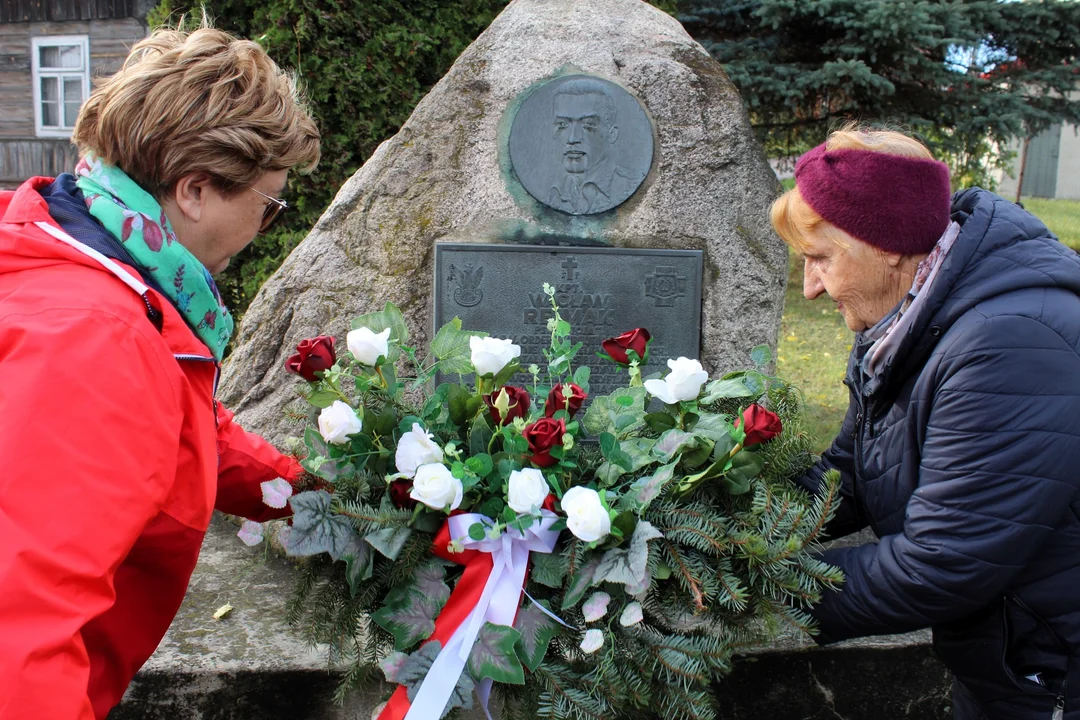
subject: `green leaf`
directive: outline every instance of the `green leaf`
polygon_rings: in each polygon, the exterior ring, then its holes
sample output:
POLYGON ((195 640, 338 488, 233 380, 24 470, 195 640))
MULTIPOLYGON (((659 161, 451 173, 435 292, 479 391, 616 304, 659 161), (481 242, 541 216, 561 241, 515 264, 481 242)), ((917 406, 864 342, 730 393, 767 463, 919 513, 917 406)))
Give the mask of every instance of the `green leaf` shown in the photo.
POLYGON ((466 467, 481 478, 485 477, 493 471, 493 465, 491 457, 485 453, 481 453, 468 458, 466 461, 466 467))
POLYGON ((627 585, 638 585, 643 581, 647 573, 648 555, 648 541, 662 537, 662 533, 647 521, 638 521, 628 548, 615 548, 605 552, 593 576, 592 585, 598 585, 603 582, 608 582, 627 585))
POLYGON ((391 435, 398 423, 398 417, 391 404, 387 404, 376 418, 374 430, 381 436, 385 437, 391 435))
POLYGON ((473 421, 468 434, 469 444, 469 452, 470 456, 474 456, 486 453, 487 448, 493 434, 493 430, 488 424, 486 419, 482 416, 473 421))
POLYGON ((308 456, 315 456, 330 457, 331 453, 329 445, 318 431, 318 430, 312 427, 305 428, 304 439, 304 443, 309 451, 308 456))
POLYGON ((362 543, 356 543, 351 551, 343 555, 346 565, 346 576, 352 597, 356 596, 359 584, 371 578, 373 563, 373 556, 370 548, 362 543))
POLYGON ((693 446, 695 442, 695 435, 678 429, 672 428, 661 435, 651 449, 652 456, 663 462, 667 462, 679 455, 685 449, 693 446))
POLYGON ((639 513, 643 513, 650 503, 658 497, 666 486, 674 477, 674 471, 678 463, 674 462, 658 467, 653 474, 638 479, 631 486, 628 493, 624 497, 634 501, 640 509, 639 513))
POLYGON ((383 310, 359 316, 352 321, 351 330, 366 327, 378 334, 389 327, 391 331, 388 339, 392 342, 388 346, 389 351, 386 360, 391 363, 397 359, 401 353, 399 346, 407 343, 408 337, 408 330, 403 317, 399 309, 388 301, 383 310))
POLYGON ((700 403, 706 405, 722 399, 755 397, 761 394, 751 391, 744 381, 744 376, 740 374, 734 377, 729 377, 712 381, 706 384, 700 403))
POLYGON ((338 394, 330 390, 315 390, 307 396, 307 402, 317 408, 326 408, 333 404, 334 401, 341 398, 338 394))
POLYGON ((665 412, 648 413, 644 417, 644 422, 649 428, 656 432, 661 432, 675 427, 677 420, 675 417, 665 412))
POLYGON ((431 600, 417 593, 406 593, 400 602, 386 606, 371 614, 371 619, 395 638, 395 650, 405 650, 430 636, 434 631, 434 621, 441 608, 431 600))
POLYGON ((592 401, 582 420, 582 427, 588 435, 597 436, 604 432, 617 432, 628 433, 643 424, 645 392, 644 387, 618 388, 611 395, 595 397, 592 401), (634 424, 616 431, 616 420, 619 415, 632 415, 636 418, 634 424), (632 408, 632 412, 624 412, 632 408))
POLYGON ((470 337, 485 337, 486 333, 461 330, 462 323, 460 319, 456 317, 439 329, 431 343, 431 351, 439 361, 439 370, 444 373, 467 374, 472 373, 470 337))
POLYGON ((566 563, 560 555, 552 553, 531 553, 530 558, 531 567, 529 576, 532 581, 550 588, 561 588, 567 571, 566 563))
POLYGON ((593 576, 600 561, 599 557, 592 557, 585 565, 578 568, 577 572, 572 575, 561 605, 562 610, 567 610, 578 604, 592 585, 593 576))
POLYGON ((515 648, 520 659, 529 670, 534 672, 543 660, 547 652, 551 640, 560 633, 560 625, 533 603, 529 601, 520 608, 514 621, 514 628, 520 635, 515 648))
POLYGON ((693 433, 698 436, 714 441, 729 435, 731 424, 729 419, 726 415, 713 413, 701 412, 698 421, 693 428, 693 433))
POLYGON ((470 525, 468 529, 468 534, 471 539, 478 542, 484 540, 486 536, 486 527, 481 523, 477 522, 470 525))
POLYGON ((493 382, 495 387, 500 387, 508 383, 508 382, 519 369, 520 371, 520 364, 518 360, 514 359, 495 375, 493 382))
POLYGON ((297 557, 315 555, 326 551, 334 561, 341 559, 342 555, 354 547, 356 532, 348 518, 334 513, 331 508, 332 496, 323 490, 300 493, 289 498, 289 503, 293 510, 293 523, 283 543, 288 554, 297 557))
POLYGON ((712 453, 713 461, 721 461, 726 459, 737 444, 735 439, 729 433, 718 437, 712 453))
POLYGON ((589 382, 591 375, 591 369, 587 366, 581 366, 574 372, 573 379, 574 383, 581 387, 582 391, 588 394, 590 390, 589 382))
POLYGON ((764 460, 757 453, 745 450, 736 454, 731 460, 731 467, 725 474, 723 479, 726 488, 731 495, 740 495, 750 490, 752 480, 760 473, 764 466, 764 460))
POLYGON ((628 472, 635 472, 657 460, 649 454, 656 439, 644 438, 631 438, 621 442, 619 446, 620 458, 624 464, 612 462, 605 462, 596 471, 597 477, 605 484, 610 485, 619 477, 628 472), (625 465, 625 460, 622 455, 629 457, 629 467, 625 465))
POLYGON ((447 398, 451 422, 458 426, 464 425, 469 418, 468 411, 468 406, 469 400, 473 397, 466 388, 456 384, 448 384, 447 398))
POLYGON ((772 352, 769 346, 763 344, 755 347, 751 352, 751 360, 756 366, 760 368, 765 366, 772 362, 772 352))
POLYGON ((468 670, 471 676, 478 681, 489 678, 496 682, 520 685, 524 684, 524 670, 514 647, 521 638, 521 633, 511 627, 486 622, 481 629, 469 657, 468 670))
POLYGON ((390 560, 396 560, 402 549, 412 533, 411 529, 404 527, 387 527, 368 534, 363 538, 366 542, 390 560))
POLYGON ((343 476, 352 475, 356 470, 350 459, 346 457, 340 458, 328 459, 321 463, 313 473, 319 477, 331 483, 335 483, 343 476))

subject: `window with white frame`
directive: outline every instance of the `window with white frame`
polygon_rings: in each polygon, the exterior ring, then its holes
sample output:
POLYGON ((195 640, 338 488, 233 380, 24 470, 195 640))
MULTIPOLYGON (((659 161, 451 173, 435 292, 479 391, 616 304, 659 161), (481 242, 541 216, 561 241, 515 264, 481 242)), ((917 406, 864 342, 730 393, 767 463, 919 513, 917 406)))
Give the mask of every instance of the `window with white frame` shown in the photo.
POLYGON ((39 137, 68 137, 72 132, 80 107, 89 94, 90 82, 88 36, 45 36, 32 38, 32 73, 34 108, 36 132, 39 137))

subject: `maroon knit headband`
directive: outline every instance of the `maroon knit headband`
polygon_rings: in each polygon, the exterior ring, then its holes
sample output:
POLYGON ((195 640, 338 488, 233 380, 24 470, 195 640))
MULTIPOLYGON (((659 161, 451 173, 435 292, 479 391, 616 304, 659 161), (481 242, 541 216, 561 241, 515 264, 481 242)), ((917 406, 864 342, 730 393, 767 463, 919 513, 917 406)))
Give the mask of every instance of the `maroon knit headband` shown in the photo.
POLYGON ((825 220, 856 238, 886 251, 902 254, 929 253, 948 226, 950 211, 950 182, 948 167, 942 162, 859 149, 840 149, 827 151, 823 143, 798 159, 795 170, 796 185, 805 201, 825 220))

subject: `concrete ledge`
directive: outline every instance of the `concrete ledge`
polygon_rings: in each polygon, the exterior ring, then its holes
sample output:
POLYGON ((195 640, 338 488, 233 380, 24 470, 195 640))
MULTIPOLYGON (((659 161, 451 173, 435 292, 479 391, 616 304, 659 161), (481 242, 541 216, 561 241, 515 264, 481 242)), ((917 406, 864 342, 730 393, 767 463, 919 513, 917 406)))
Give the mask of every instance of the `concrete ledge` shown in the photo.
MULTIPOLYGON (((350 697, 344 708, 333 704, 332 697, 339 675, 328 670, 324 654, 310 647, 283 621, 284 605, 292 591, 295 574, 287 562, 261 549, 246 548, 235 536, 237 527, 215 516, 203 547, 202 555, 181 610, 155 655, 148 661, 108 720, 253 720, 368 720, 375 706, 388 694, 389 688, 380 683, 350 697), (213 620, 214 611, 228 602, 234 610, 222 620, 213 620)), ((930 654, 928 632, 851 641, 820 649, 803 637, 787 637, 739 661, 732 675, 714 685, 722 718, 726 720, 935 720, 948 718, 949 673, 930 654)), ((469 713, 463 718, 479 720, 483 714, 469 713)))

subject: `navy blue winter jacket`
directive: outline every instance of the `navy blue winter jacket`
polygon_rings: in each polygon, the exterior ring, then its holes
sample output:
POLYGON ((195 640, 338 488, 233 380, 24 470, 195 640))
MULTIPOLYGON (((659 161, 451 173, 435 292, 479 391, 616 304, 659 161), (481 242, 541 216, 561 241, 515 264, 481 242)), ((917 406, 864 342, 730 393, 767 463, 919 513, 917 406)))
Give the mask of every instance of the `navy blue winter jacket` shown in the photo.
POLYGON ((860 367, 871 340, 857 335, 845 382, 851 390, 850 408, 839 435, 818 466, 800 481, 813 491, 824 468, 838 468, 843 480, 841 508, 829 529, 833 537, 871 526, 880 543, 826 551, 824 560, 843 569, 847 582, 815 608, 824 642, 932 627, 936 652, 992 720, 1049 720, 1053 717, 1080 720, 1080 265, 1080 256, 1059 243, 1041 222, 1012 203, 978 188, 955 194, 951 216, 962 228, 908 334, 872 378, 860 367))

